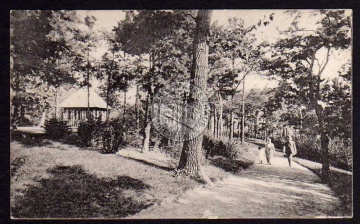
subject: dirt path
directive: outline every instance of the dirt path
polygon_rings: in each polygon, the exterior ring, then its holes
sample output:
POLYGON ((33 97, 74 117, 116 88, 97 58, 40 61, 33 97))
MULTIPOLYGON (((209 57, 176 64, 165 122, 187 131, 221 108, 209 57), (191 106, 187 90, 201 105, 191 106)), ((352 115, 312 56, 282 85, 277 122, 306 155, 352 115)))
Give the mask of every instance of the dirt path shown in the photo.
POLYGON ((306 217, 318 217, 339 216, 340 201, 334 195, 330 188, 320 182, 319 178, 309 170, 295 163, 289 168, 286 159, 282 153, 276 152, 271 165, 257 164, 242 172, 238 175, 230 177, 221 182, 216 183, 214 187, 201 187, 188 191, 179 198, 142 211, 136 215, 128 218, 257 218, 306 217))

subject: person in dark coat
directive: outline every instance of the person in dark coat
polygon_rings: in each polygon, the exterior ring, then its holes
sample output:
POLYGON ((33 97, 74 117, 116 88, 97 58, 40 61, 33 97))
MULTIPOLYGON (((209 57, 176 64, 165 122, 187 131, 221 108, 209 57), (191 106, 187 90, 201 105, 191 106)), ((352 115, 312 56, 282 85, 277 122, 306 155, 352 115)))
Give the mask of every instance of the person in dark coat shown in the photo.
POLYGON ((294 141, 293 141, 291 136, 287 136, 286 139, 286 141, 283 147, 283 151, 286 155, 288 159, 289 165, 291 168, 292 161, 292 157, 296 155, 297 151, 296 145, 294 141))

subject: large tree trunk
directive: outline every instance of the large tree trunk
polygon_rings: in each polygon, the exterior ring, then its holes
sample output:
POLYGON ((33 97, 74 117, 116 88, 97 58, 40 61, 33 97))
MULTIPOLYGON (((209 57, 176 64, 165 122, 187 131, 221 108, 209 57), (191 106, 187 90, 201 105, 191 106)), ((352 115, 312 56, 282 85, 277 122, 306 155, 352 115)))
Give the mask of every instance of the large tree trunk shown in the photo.
MULTIPOLYGON (((210 31, 210 27, 211 17, 212 12, 208 10, 199 10, 197 16, 196 21, 196 25, 194 41, 193 48, 193 67, 192 69, 190 83, 200 88, 204 91, 206 91, 206 85, 208 69, 208 48, 207 39, 210 31)), ((190 140, 184 142, 183 149, 179 164, 178 169, 183 171, 188 174, 205 182, 205 183, 212 184, 211 180, 205 174, 201 165, 201 158, 203 157, 202 150, 203 133, 200 133, 198 136, 190 140)), ((196 92, 190 91, 190 98, 193 102, 197 102, 200 98, 196 92)), ((195 117, 196 110, 189 110, 190 106, 187 111, 187 117, 195 117)))
POLYGON ((322 164, 321 178, 324 182, 328 182, 330 174, 330 170, 329 151, 329 138, 325 130, 323 118, 323 110, 322 106, 316 103, 314 103, 315 110, 317 117, 319 125, 320 133, 321 146, 322 164))

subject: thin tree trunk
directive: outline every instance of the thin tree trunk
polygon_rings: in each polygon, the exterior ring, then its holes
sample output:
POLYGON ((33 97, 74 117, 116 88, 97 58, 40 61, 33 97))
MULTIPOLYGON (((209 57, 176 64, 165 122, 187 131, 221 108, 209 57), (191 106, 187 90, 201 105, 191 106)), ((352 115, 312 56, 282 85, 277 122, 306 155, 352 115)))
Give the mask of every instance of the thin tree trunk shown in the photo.
POLYGON ((220 94, 221 93, 218 93, 219 97, 219 102, 220 106, 219 113, 219 132, 218 137, 222 137, 223 133, 223 105, 222 98, 220 94))
POLYGON ((266 119, 265 127, 264 140, 266 141, 268 134, 268 119, 266 116, 265 120, 266 119))
POLYGON ((87 71, 87 118, 89 121, 90 111, 90 65, 89 52, 90 52, 88 49, 87 54, 87 62, 88 66, 87 71))
POLYGON ((216 105, 214 105, 213 115, 214 121, 213 119, 214 124, 214 128, 213 133, 214 137, 217 137, 218 129, 217 122, 218 124, 217 120, 217 116, 216 105))
POLYGON ((111 66, 110 72, 109 70, 108 75, 107 85, 106 100, 106 123, 108 123, 109 119, 110 112, 109 109, 109 97, 110 93, 111 79, 111 74, 113 70, 114 59, 115 55, 114 57, 114 51, 112 51, 112 57, 113 55, 111 66))
POLYGON ((58 102, 57 104, 58 100, 58 87, 55 87, 55 108, 54 106, 55 110, 55 118, 56 120, 58 116, 57 115, 57 106, 58 102))
POLYGON ((230 116, 230 122, 229 129, 230 127, 229 134, 229 139, 232 140, 234 132, 233 134, 233 121, 234 123, 233 115, 233 111, 231 111, 230 116))
POLYGON ((208 128, 208 132, 212 133, 213 127, 213 115, 212 117, 213 111, 212 112, 213 109, 210 105, 209 117, 208 128))
POLYGON ((241 123, 242 121, 241 130, 241 143, 244 143, 245 141, 244 133, 245 129, 245 76, 242 81, 243 82, 242 99, 242 116, 241 123))
POLYGON ((238 134, 238 139, 240 142, 241 138, 241 119, 240 122, 238 118, 237 120, 237 124, 238 134))
POLYGON ((136 85, 136 100, 135 104, 136 110, 136 128, 138 131, 139 127, 139 87, 140 86, 136 85))
POLYGON ((13 121, 15 121, 19 116, 19 105, 16 101, 13 105, 14 106, 13 117, 13 121))
MULTIPOLYGON (((195 35, 193 49, 193 67, 191 73, 190 84, 194 85, 200 88, 204 91, 206 91, 206 85, 208 69, 208 49, 207 39, 210 31, 210 27, 211 17, 212 12, 208 10, 199 10, 197 15, 196 22, 195 35)), ((179 169, 192 176, 198 178, 208 184, 212 184, 212 182, 207 176, 204 172, 202 166, 201 167, 202 149, 203 133, 200 133, 198 136, 188 141, 185 141, 183 145, 183 151, 180 160, 178 168, 179 169)), ((190 91, 190 98, 196 102, 199 98, 198 93, 190 91)), ((196 110, 190 110, 190 104, 187 110, 187 117, 196 117, 198 116, 193 116, 196 110)))
POLYGON ((23 104, 21 104, 20 111, 20 118, 22 118, 22 120, 25 116, 25 108, 23 104))
POLYGON ((127 91, 128 90, 124 90, 124 96, 123 111, 123 123, 125 128, 126 116, 126 103, 127 93, 126 95, 127 91))
POLYGON ((110 86, 110 76, 111 76, 109 72, 108 77, 108 83, 106 95, 106 123, 108 123, 109 119, 109 102, 110 86))
POLYGON ((150 147, 150 138, 151 124, 148 120, 150 105, 149 107, 150 101, 150 97, 151 93, 149 92, 147 97, 146 106, 144 122, 143 139, 143 146, 141 152, 144 153, 148 152, 150 147))
POLYGON ((127 91, 125 88, 124 93, 124 103, 123 107, 124 105, 123 112, 123 131, 124 129, 123 134, 123 138, 125 142, 126 140, 126 105, 127 91))

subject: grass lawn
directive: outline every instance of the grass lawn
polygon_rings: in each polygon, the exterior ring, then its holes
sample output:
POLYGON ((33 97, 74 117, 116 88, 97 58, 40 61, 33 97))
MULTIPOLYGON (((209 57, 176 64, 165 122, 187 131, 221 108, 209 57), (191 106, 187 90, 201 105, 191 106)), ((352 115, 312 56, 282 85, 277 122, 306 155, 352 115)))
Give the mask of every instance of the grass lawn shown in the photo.
MULTIPOLYGON (((112 154, 100 154, 99 152, 57 142, 45 140, 40 140, 30 145, 15 141, 11 141, 11 217, 16 218, 119 218, 134 214, 144 209, 178 197, 185 191, 199 185, 194 179, 174 176, 171 170, 174 166, 174 160, 164 164, 164 156, 152 154, 145 155, 133 150, 133 155, 127 156, 112 154)), ((205 167, 205 171, 213 181, 221 179, 231 174, 208 163, 205 167)))

